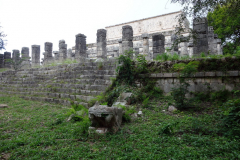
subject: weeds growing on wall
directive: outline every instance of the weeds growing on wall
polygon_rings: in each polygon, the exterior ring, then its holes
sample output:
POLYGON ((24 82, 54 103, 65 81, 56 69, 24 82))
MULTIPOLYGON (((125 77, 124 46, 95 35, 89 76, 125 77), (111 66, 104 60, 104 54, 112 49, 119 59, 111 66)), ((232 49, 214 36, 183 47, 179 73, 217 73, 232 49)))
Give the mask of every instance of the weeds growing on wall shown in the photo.
POLYGON ((190 92, 188 90, 189 84, 187 81, 189 78, 186 77, 191 77, 197 70, 197 69, 199 62, 195 61, 193 61, 186 64, 182 63, 176 64, 174 66, 174 70, 179 72, 180 73, 179 80, 180 82, 179 87, 173 88, 171 93, 175 102, 176 107, 181 110, 189 107, 189 101, 186 97, 186 94, 190 92))
POLYGON ((155 87, 156 81, 149 78, 148 77, 140 76, 142 74, 149 73, 148 65, 147 61, 143 55, 138 55, 135 61, 132 59, 133 55, 133 50, 128 50, 130 51, 126 51, 124 55, 121 55, 118 59, 118 63, 119 65, 116 70, 117 74, 117 78, 112 81, 112 85, 106 90, 106 92, 99 97, 92 101, 91 105, 92 105, 97 101, 99 101, 100 105, 102 103, 107 103, 108 106, 112 106, 112 105, 120 95, 121 93, 125 92, 129 92, 133 93, 132 97, 131 98, 131 103, 134 104, 139 103, 143 103, 145 107, 149 107, 149 100, 154 98, 158 98, 162 96, 163 92, 159 88, 155 87))

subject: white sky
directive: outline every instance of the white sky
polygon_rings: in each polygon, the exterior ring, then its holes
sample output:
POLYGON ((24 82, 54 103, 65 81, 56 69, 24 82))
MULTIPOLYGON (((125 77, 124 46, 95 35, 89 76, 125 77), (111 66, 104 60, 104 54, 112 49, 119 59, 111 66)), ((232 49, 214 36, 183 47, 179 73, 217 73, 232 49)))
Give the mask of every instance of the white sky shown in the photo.
POLYGON ((2 26, 1 30, 7 35, 6 39, 8 43, 5 50, 0 51, 2 53, 6 51, 12 52, 13 49, 17 49, 21 51, 21 47, 30 47, 30 57, 31 55, 31 45, 38 44, 36 45, 41 45, 41 57, 43 57, 44 47, 44 42, 53 42, 53 51, 58 50, 58 44, 59 40, 64 39, 69 48, 75 45, 75 35, 79 33, 85 34, 87 37, 87 43, 96 43, 96 35, 97 29, 105 28, 107 26, 113 25, 154 16, 164 14, 181 10, 183 8, 178 4, 171 4, 169 0, 0 0, 0 26, 2 26))

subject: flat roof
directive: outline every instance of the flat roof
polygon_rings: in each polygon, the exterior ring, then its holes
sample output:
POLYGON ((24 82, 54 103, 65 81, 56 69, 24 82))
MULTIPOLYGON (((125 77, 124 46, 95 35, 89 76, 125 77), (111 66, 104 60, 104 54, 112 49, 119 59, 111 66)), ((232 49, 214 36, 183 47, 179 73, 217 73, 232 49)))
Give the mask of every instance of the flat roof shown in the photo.
POLYGON ((173 12, 165 14, 155 16, 142 19, 132 21, 119 24, 108 26, 104 28, 108 28, 112 27, 126 24, 140 21, 153 18, 164 16, 172 14, 180 13, 183 11, 181 10, 179 11, 173 12))

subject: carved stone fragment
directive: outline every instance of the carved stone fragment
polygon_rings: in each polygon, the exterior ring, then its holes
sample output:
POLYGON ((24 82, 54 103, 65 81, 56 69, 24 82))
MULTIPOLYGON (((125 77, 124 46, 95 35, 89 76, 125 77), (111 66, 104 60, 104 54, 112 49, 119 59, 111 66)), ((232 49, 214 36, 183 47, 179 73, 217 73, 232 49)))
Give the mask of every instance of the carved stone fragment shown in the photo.
POLYGON ((89 109, 89 117, 92 123, 92 126, 88 129, 94 129, 99 133, 106 133, 109 129, 113 129, 115 132, 119 129, 122 122, 122 116, 123 112, 122 108, 113 107, 109 107, 105 105, 94 104, 96 105, 90 108, 89 109))

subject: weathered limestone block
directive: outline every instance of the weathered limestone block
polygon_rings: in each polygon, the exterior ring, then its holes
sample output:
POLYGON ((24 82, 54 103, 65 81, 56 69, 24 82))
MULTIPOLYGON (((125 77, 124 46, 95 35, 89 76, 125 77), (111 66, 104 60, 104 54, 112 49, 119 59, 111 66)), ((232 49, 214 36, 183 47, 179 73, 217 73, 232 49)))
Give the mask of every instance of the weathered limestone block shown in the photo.
POLYGON ((23 60, 22 65, 23 65, 22 68, 26 68, 24 69, 29 68, 30 68, 31 64, 30 64, 29 49, 28 47, 22 47, 22 50, 21 51, 23 60))
POLYGON ((65 44, 65 40, 60 40, 59 43, 59 60, 61 61, 66 59, 67 57, 67 44, 65 44))
POLYGON ((40 64, 40 45, 32 45, 32 66, 39 66, 40 64))
POLYGON ((11 52, 4 52, 4 67, 9 68, 10 68, 10 63, 6 60, 10 60, 11 58, 11 52))
POLYGON ((107 47, 106 38, 107 31, 104 29, 98 29, 97 32, 97 58, 101 58, 106 59, 107 57, 107 52, 106 45, 107 47))
POLYGON ((106 133, 109 129, 113 129, 115 132, 119 129, 122 122, 122 116, 123 112, 122 108, 113 107, 109 107, 105 105, 94 104, 96 105, 90 108, 89 109, 89 119, 91 120, 92 124, 92 126, 88 129, 93 129, 97 131, 95 132, 102 133, 106 133))
POLYGON ((122 28, 122 52, 124 53, 126 51, 132 50, 133 48, 133 41, 132 43, 133 37, 133 31, 132 26, 128 25, 124 26, 122 28))
POLYGON ((47 64, 52 62, 53 60, 52 51, 53 43, 49 42, 45 42, 44 45, 44 51, 45 49, 44 56, 44 64, 47 64))
POLYGON ((86 49, 86 36, 84 34, 80 34, 80 33, 76 35, 75 48, 75 58, 81 60, 79 59, 83 59, 87 58, 86 49))

